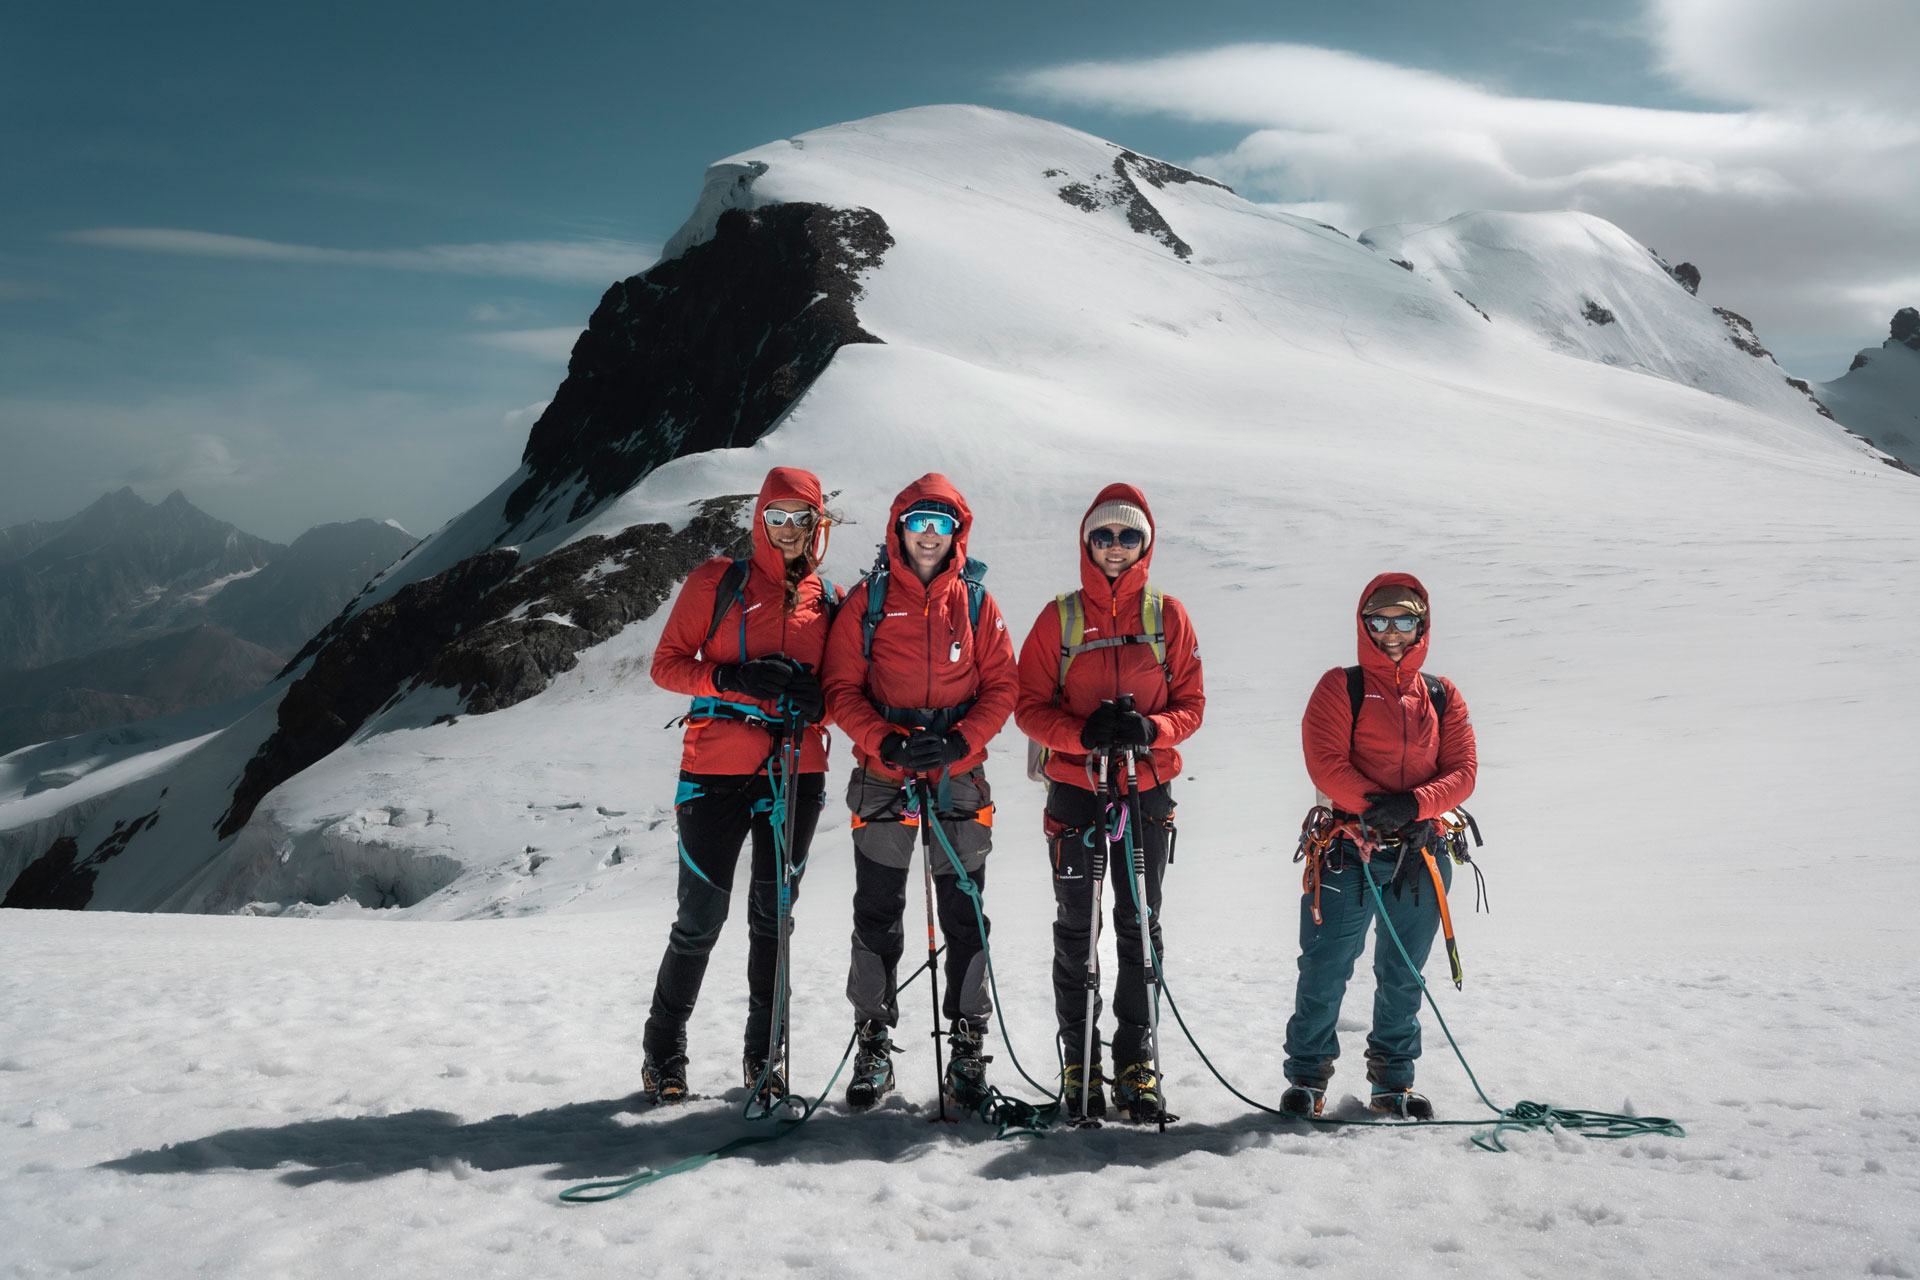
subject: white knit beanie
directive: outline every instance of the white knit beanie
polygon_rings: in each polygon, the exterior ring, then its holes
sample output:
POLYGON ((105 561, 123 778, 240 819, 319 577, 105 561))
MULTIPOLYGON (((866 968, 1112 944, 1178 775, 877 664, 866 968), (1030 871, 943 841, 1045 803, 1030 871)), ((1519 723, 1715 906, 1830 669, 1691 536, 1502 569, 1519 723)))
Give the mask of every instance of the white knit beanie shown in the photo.
POLYGON ((1153 534, 1152 526, 1145 512, 1137 506, 1118 500, 1100 504, 1089 513, 1082 525, 1082 543, 1092 531, 1106 525, 1115 525, 1140 531, 1143 536, 1142 551, 1150 547, 1153 534))

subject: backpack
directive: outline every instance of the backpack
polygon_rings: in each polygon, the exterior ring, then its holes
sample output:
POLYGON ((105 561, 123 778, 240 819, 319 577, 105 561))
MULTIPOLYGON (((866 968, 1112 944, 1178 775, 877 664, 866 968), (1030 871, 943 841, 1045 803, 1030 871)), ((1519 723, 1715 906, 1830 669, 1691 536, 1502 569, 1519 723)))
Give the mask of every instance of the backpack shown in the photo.
MULTIPOLYGON (((890 567, 887 545, 883 542, 878 549, 874 565, 862 579, 867 588, 867 602, 862 618, 862 655, 870 663, 875 631, 883 617, 890 567)), ((970 712, 977 699, 971 698, 952 708, 927 708, 905 709, 874 705, 884 719, 903 726, 922 727, 944 732, 970 712)), ((968 557, 963 564, 960 576, 966 590, 970 634, 976 633, 985 590, 983 582, 989 568, 984 562, 968 557)))
MULTIPOLYGON (((1357 728, 1357 721, 1365 697, 1363 669, 1357 665, 1344 668, 1352 715, 1352 723, 1350 727, 1350 751, 1357 728)), ((1444 718, 1450 697, 1447 686, 1437 677, 1422 671, 1421 678, 1425 684, 1435 711, 1437 726, 1444 718)))
MULTIPOLYGON (((717 584, 711 623, 701 648, 712 641, 727 613, 742 600, 750 568, 750 561, 747 557, 732 560, 717 584)), ((822 602, 830 622, 838 609, 837 588, 821 575, 822 602)), ((743 660, 745 655, 745 614, 743 610, 741 623, 742 633, 740 648, 743 660)))
MULTIPOLYGON (((1058 707, 1064 693, 1064 683, 1074 658, 1084 652, 1130 644, 1149 644, 1169 686, 1173 678, 1167 659, 1167 644, 1163 621, 1165 595, 1149 582, 1143 594, 1140 634, 1108 637, 1090 642, 1085 641, 1085 614, 1081 591, 1058 594, 1055 603, 1059 615, 1061 640, 1060 661, 1052 702, 1058 707)), ((1046 782, 1045 767, 1051 751, 1030 738, 1028 748, 1028 778, 1046 782)))

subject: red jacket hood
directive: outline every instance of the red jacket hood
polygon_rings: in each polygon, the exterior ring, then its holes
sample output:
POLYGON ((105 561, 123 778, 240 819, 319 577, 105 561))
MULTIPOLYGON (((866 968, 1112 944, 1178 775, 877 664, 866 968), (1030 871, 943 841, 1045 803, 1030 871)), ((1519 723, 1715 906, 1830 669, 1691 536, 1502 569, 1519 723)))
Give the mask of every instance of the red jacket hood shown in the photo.
POLYGON ((1159 533, 1152 511, 1140 490, 1125 483, 1112 483, 1102 489, 1089 506, 1076 527, 1082 585, 1089 599, 1100 604, 1110 604, 1114 596, 1122 599, 1145 590, 1154 549, 1159 533), (1080 530, 1094 510, 1103 504, 1115 501, 1123 502, 1142 509, 1155 535, 1147 544, 1140 558, 1115 579, 1109 580, 1088 554, 1080 530))
POLYGON ((956 529, 949 562, 926 588, 930 592, 948 578, 957 579, 965 563, 972 521, 970 508, 956 487, 941 473, 928 473, 906 487, 893 500, 888 519, 887 545, 891 576, 895 582, 918 584, 918 575, 903 553, 899 520, 915 502, 927 500, 943 503, 957 511, 961 523, 956 529))
POLYGON ((1417 578, 1409 573, 1382 573, 1371 580, 1361 594, 1356 610, 1356 632, 1361 667, 1391 681, 1396 674, 1396 664, 1374 643, 1367 630, 1362 613, 1366 603, 1377 590, 1389 585, 1405 586, 1412 590, 1429 605, 1416 641, 1405 652, 1397 670, 1407 675, 1419 673, 1427 654, 1432 624, 1432 608, 1430 596, 1417 578))
MULTIPOLYGON (((784 581, 786 566, 784 557, 771 540, 763 519, 763 513, 772 502, 790 500, 805 501, 817 511, 825 510, 822 487, 816 476, 806 470, 776 466, 767 473, 755 504, 751 521, 752 564, 775 579, 784 581)), ((824 526, 817 525, 809 556, 816 566, 823 551, 824 526)))

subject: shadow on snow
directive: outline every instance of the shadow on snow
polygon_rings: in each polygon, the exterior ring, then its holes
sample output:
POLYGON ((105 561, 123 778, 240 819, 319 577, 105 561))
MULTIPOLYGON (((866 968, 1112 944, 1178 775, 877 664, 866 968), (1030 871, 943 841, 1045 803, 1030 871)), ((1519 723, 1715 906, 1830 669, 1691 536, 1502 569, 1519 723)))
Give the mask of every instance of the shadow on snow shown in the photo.
MULTIPOLYGON (((574 1181, 615 1177, 673 1163, 741 1137, 776 1134, 776 1122, 747 1123, 740 1118, 741 1089, 726 1099, 696 1101, 670 1111, 654 1111, 630 1096, 468 1122, 447 1111, 418 1110, 392 1115, 304 1121, 276 1127, 236 1129, 104 1162, 96 1167, 134 1174, 167 1174, 291 1168, 280 1175, 288 1185, 365 1181, 417 1170, 444 1171, 464 1166, 485 1171, 552 1165, 548 1179, 574 1181)), ((782 1141, 748 1147, 732 1155, 765 1166, 871 1161, 892 1163, 963 1148, 991 1148, 995 1153, 976 1172, 984 1178, 1003 1179, 1090 1171, 1113 1165, 1148 1168, 1197 1152, 1227 1156, 1281 1136, 1315 1137, 1313 1129, 1251 1113, 1219 1124, 1175 1123, 1163 1135, 1151 1127, 1112 1123, 1082 1131, 1055 1129, 1046 1137, 995 1141, 993 1131, 972 1118, 955 1125, 931 1124, 932 1106, 908 1103, 897 1097, 873 1112, 857 1116, 829 1106, 782 1141)))

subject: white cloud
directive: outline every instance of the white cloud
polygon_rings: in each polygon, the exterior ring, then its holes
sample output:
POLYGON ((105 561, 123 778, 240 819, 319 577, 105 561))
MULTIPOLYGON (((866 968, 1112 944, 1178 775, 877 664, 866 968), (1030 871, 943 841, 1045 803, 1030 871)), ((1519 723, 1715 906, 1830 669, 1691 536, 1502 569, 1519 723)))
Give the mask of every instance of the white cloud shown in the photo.
POLYGON ((529 430, 550 404, 551 400, 543 400, 518 409, 508 411, 502 418, 503 425, 510 431, 523 432, 529 430))
POLYGON ((1817 6, 1802 0, 1651 0, 1650 15, 1663 69, 1691 90, 1725 101, 1826 111, 1842 107, 1869 113, 1911 111, 1920 105, 1920 6, 1909 0, 1826 0, 1817 6))
POLYGON ((579 326, 501 331, 470 335, 473 341, 499 349, 533 357, 540 360, 564 364, 569 360, 574 345, 583 330, 579 326))
POLYGON ((1785 349, 1852 346, 1886 324, 1886 285, 1920 271, 1914 211, 1920 210, 1920 115, 1896 109, 1920 62, 1919 5, 1840 38, 1818 39, 1823 24, 1846 22, 1848 10, 1893 11, 1895 3, 1849 0, 1812 18, 1786 0, 1658 0, 1652 27, 1664 65, 1691 86, 1744 105, 1737 110, 1689 111, 1512 97, 1447 76, 1332 50, 1280 44, 1243 45, 1153 59, 1054 66, 1017 77, 1012 87, 1036 96, 1113 110, 1245 126, 1252 131, 1231 150, 1193 162, 1251 195, 1313 208, 1354 230, 1383 222, 1440 220, 1467 209, 1580 209, 1607 218, 1671 257, 1693 259, 1705 273, 1707 294, 1748 314, 1785 349))
POLYGON ((190 230, 158 228, 95 228, 62 233, 59 238, 74 243, 135 251, 262 261, 340 265, 472 275, 513 277, 569 284, 608 284, 646 269, 658 256, 658 246, 608 239, 564 241, 528 241, 430 246, 415 249, 359 250, 317 247, 190 230))
POLYGON ((230 441, 218 434, 196 433, 166 451, 134 467, 119 477, 120 482, 161 493, 178 489, 215 487, 250 483, 257 478, 257 469, 235 458, 230 441))

